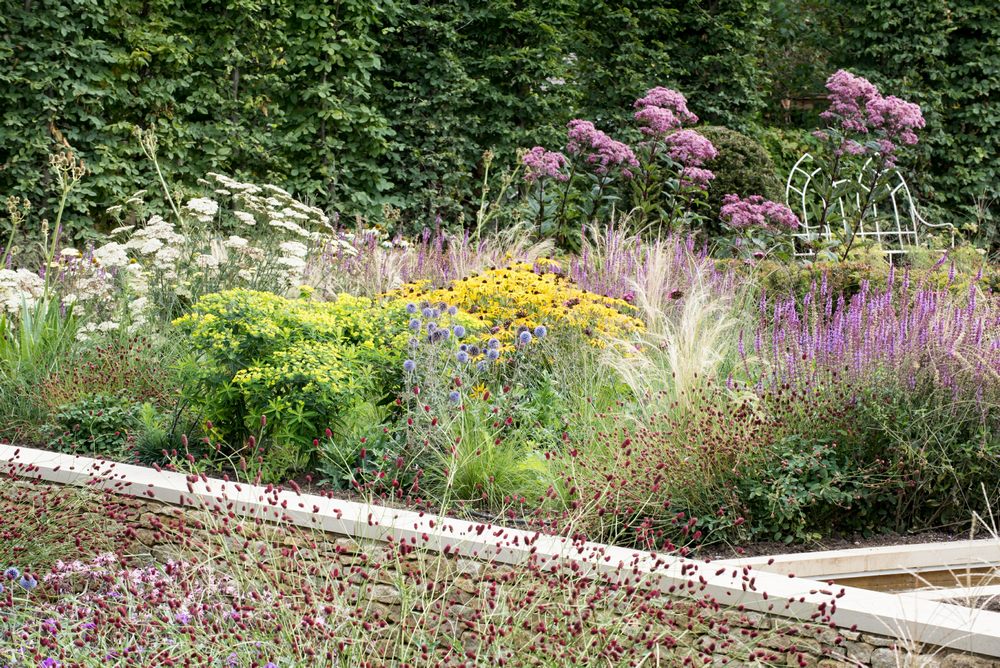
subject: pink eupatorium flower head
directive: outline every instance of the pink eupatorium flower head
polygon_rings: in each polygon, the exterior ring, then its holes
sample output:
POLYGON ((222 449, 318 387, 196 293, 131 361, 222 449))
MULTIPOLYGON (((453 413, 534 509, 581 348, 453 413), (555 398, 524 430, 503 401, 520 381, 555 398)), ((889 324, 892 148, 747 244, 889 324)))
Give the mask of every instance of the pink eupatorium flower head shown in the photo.
POLYGON ((717 151, 710 140, 693 130, 684 129, 673 133, 663 139, 667 145, 668 155, 674 160, 687 167, 699 167, 716 157, 717 151))
POLYGON ((828 78, 826 85, 829 95, 830 107, 819 115, 825 120, 839 120, 843 128, 848 131, 866 134, 869 130, 865 112, 869 101, 880 96, 877 88, 865 78, 856 76, 845 70, 839 70, 828 78))
MULTIPOLYGON (((919 105, 906 101, 894 96, 882 96, 875 85, 863 78, 841 69, 829 77, 826 84, 830 107, 820 115, 825 120, 838 124, 843 132, 850 134, 875 135, 879 147, 878 151, 888 165, 895 164, 895 153, 899 145, 914 145, 919 141, 915 130, 925 127, 925 122, 919 105)), ((852 139, 845 139, 838 149, 839 153, 858 155, 866 153, 870 148, 852 139)), ((825 139, 826 135, 821 132, 816 135, 825 139)))
POLYGON ((526 153, 522 161, 525 166, 525 180, 531 182, 543 177, 549 177, 559 181, 566 181, 570 177, 562 171, 567 163, 567 159, 562 153, 555 151, 549 151, 540 146, 536 146, 526 153))
POLYGON ((633 151, 627 144, 614 140, 606 134, 596 128, 592 122, 579 119, 574 119, 568 123, 568 135, 567 152, 573 155, 583 156, 588 164, 594 165, 594 171, 598 174, 605 174, 613 168, 621 167, 623 176, 629 179, 632 175, 630 169, 638 166, 638 162, 633 151))
POLYGON ((797 217, 786 205, 767 200, 759 195, 752 195, 744 199, 735 194, 727 194, 723 200, 723 205, 720 211, 721 218, 734 228, 742 229, 752 227, 758 227, 764 229, 796 229, 799 224, 797 217))
POLYGON ((715 179, 715 173, 707 169, 696 167, 685 167, 681 170, 680 177, 681 186, 686 187, 695 187, 703 190, 707 189, 709 182, 715 179))
POLYGON ((685 96, 677 91, 663 87, 656 87, 647 91, 645 96, 635 101, 634 107, 641 110, 651 107, 657 107, 671 111, 679 123, 696 124, 699 118, 688 110, 685 96))
POLYGON ((671 110, 666 108, 654 106, 649 106, 641 109, 634 114, 635 120, 640 124, 642 133, 651 136, 663 136, 681 127, 681 122, 671 110))

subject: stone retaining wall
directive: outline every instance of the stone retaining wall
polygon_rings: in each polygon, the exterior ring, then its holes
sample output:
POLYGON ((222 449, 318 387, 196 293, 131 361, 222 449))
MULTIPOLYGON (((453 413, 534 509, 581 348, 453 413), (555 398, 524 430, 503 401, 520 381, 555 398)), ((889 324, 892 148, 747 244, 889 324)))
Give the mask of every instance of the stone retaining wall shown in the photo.
MULTIPOLYGON (((175 507, 142 498, 84 491, 74 512, 99 514, 119 553, 146 561, 199 560, 225 553, 229 558, 212 561, 224 569, 240 565, 239 555, 252 555, 254 562, 265 558, 268 567, 308 577, 318 587, 336 586, 345 604, 344 614, 351 614, 348 608, 361 608, 377 625, 411 625, 414 608, 405 600, 410 587, 430 588, 436 592, 431 609, 416 612, 435 617, 439 630, 475 657, 483 638, 477 623, 498 583, 524 583, 525 590, 552 597, 552 606, 568 605, 575 592, 559 590, 560 576, 547 574, 547 569, 502 564, 404 547, 369 542, 240 517, 235 512, 175 507)), ((629 587, 611 589, 592 612, 591 624, 616 628, 622 643, 643 643, 651 635, 649 618, 680 641, 662 644, 663 666, 687 657, 715 666, 781 665, 830 668, 837 666, 956 668, 1000 668, 1000 660, 933 648, 914 648, 890 637, 792 620, 784 616, 708 606, 695 594, 655 600, 659 608, 653 615, 647 610, 635 625, 614 617, 631 609, 627 598, 645 593, 638 581, 631 592, 629 587)), ((28 489, 59 489, 55 484, 2 479, 0 486, 28 489)), ((647 642, 647 649, 656 655, 662 647, 647 642)), ((392 647, 385 647, 384 656, 392 655, 392 647)))

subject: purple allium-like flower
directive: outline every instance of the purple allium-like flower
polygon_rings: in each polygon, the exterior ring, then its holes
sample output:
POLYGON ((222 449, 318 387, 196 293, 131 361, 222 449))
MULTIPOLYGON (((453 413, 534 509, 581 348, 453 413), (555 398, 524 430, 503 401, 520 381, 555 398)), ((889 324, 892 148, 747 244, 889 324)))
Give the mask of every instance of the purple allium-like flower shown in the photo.
POLYGON ((9 580, 14 580, 20 577, 21 573, 17 568, 12 566, 8 568, 4 571, 4 576, 9 580))
POLYGON ((667 144, 669 157, 687 167, 699 167, 717 156, 717 151, 711 141, 695 131, 685 129, 666 136, 663 141, 667 144))
POLYGON ((23 575, 18 579, 18 583, 24 590, 29 591, 33 590, 37 587, 38 583, 37 579, 30 575, 23 575))
POLYGON ((487 349, 486 355, 487 359, 491 361, 496 361, 500 355, 499 350, 494 348, 487 349))
POLYGON ((458 362, 463 364, 468 363, 469 359, 470 359, 469 354, 465 351, 460 351, 456 353, 456 358, 458 362))
POLYGON ((434 317, 434 311, 433 309, 429 307, 425 307, 422 312, 423 316, 426 318, 430 318, 434 317))
POLYGON ((758 227, 765 229, 783 228, 794 229, 798 227, 799 221, 793 212, 786 205, 767 200, 759 195, 753 195, 743 199, 734 194, 727 194, 723 200, 723 205, 720 211, 721 218, 734 228, 758 227))
POLYGON ((416 305, 412 303, 408 303, 405 308, 407 313, 412 315, 416 313, 417 311, 417 307, 416 305))
POLYGON ((455 306, 449 306, 447 309, 447 313, 451 316, 455 316, 458 312, 458 308, 455 306))
POLYGON ((476 367, 479 372, 483 372, 487 370, 490 364, 485 360, 481 360, 477 363, 476 367))
POLYGON ((703 190, 707 189, 709 182, 715 178, 715 174, 710 170, 698 167, 685 167, 681 170, 680 177, 681 185, 685 187, 695 187, 703 190))
POLYGON ((466 333, 464 326, 460 325, 455 325, 453 328, 453 332, 456 338, 460 339, 464 337, 466 333))
POLYGON ((520 344, 525 345, 529 344, 533 338, 531 333, 528 331, 524 331, 519 334, 518 339, 520 344))
POLYGON ((698 117, 688 110, 685 96, 677 91, 663 87, 656 87, 647 91, 645 96, 635 101, 634 107, 641 110, 652 107, 658 107, 670 111, 677 118, 679 123, 685 123, 690 124, 697 123, 698 117))
POLYGON ((410 359, 404 360, 403 366, 404 372, 411 373, 415 371, 416 365, 414 361, 410 359))
POLYGON ((592 122, 576 119, 569 122, 567 150, 570 154, 584 156, 587 163, 595 166, 594 171, 598 174, 605 174, 613 168, 621 167, 623 176, 632 177, 629 167, 638 167, 639 163, 630 147, 624 143, 614 140, 606 134, 596 128, 592 122))
POLYGON ((457 403, 461 400, 461 396, 458 390, 452 390, 448 396, 448 400, 452 403, 457 403))
POLYGON ((544 325, 540 325, 535 327, 534 331, 534 335, 539 338, 544 338, 547 334, 547 329, 544 325))
POLYGON ((562 171, 567 163, 567 158, 561 152, 549 151, 539 145, 527 152, 522 160, 525 168, 525 181, 533 182, 543 177, 553 178, 559 181, 566 181, 570 177, 562 171))
POLYGON ((421 323, 419 319, 414 318, 409 321, 408 325, 410 329, 416 331, 421 328, 421 323))
POLYGON ((490 349, 500 349, 500 343, 497 338, 490 338, 487 343, 487 347, 490 349))
POLYGON ((39 664, 41 668, 59 668, 60 665, 58 661, 50 657, 48 657, 39 664))

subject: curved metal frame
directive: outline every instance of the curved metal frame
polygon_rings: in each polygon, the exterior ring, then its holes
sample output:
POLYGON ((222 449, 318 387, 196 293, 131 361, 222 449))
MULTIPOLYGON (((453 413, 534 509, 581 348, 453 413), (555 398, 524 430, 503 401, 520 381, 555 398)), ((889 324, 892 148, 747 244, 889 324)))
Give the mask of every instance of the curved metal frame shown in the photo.
MULTIPOLYGON (((891 229, 882 229, 882 221, 887 217, 880 214, 878 201, 873 205, 869 214, 859 221, 858 237, 871 239, 878 243, 890 254, 904 254, 908 252, 907 246, 919 244, 921 232, 926 228, 951 229, 951 244, 954 245, 954 227, 947 223, 937 224, 926 221, 919 212, 908 185, 900 172, 894 170, 890 176, 890 181, 882 186, 888 189, 888 197, 891 207, 891 213, 888 217, 894 224, 891 229)), ((816 195, 811 188, 814 178, 822 171, 821 167, 807 169, 813 158, 807 151, 793 166, 786 181, 785 196, 786 204, 794 210, 798 205, 799 211, 800 227, 792 234, 795 239, 795 257, 811 257, 815 253, 807 246, 818 239, 831 240, 835 237, 828 218, 821 230, 819 225, 810 225, 808 204, 816 195)), ((839 212, 841 221, 847 221, 847 208, 851 203, 841 196, 833 205, 839 212)), ((858 170, 856 178, 860 183, 871 162, 871 157, 858 170)), ((855 212, 861 207, 861 194, 855 194, 853 203, 855 212)), ((834 186, 845 183, 847 178, 834 182, 834 186)))

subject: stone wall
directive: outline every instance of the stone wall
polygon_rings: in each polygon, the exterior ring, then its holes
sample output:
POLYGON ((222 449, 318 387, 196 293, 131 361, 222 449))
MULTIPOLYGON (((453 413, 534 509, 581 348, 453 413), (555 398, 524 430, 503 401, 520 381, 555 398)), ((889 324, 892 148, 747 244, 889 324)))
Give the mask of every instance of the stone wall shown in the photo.
POLYGON ((425 633, 428 620, 460 657, 477 655, 484 642, 484 617, 498 598, 534 606, 517 611, 519 623, 552 623, 551 610, 575 610, 586 603, 589 616, 580 633, 608 628, 622 646, 643 644, 647 652, 664 657, 658 665, 677 665, 685 658, 715 666, 781 665, 826 668, 837 666, 869 666, 873 668, 1000 668, 1000 660, 927 647, 915 648, 892 638, 790 619, 780 615, 721 608, 698 598, 697 593, 667 598, 637 582, 623 587, 609 587, 572 577, 572 564, 555 567, 537 565, 513 566, 425 551, 416 547, 374 543, 241 517, 223 505, 210 510, 165 505, 152 500, 93 491, 72 492, 51 484, 0 479, 0 493, 6 487, 7 509, 20 502, 24 512, 37 515, 41 510, 32 499, 75 498, 59 512, 100 517, 103 534, 117 551, 133 560, 165 563, 170 560, 210 561, 216 568, 254 572, 319 590, 334 590, 344 615, 360 609, 375 629, 387 629, 380 656, 393 656, 391 643, 401 627, 425 633), (433 595, 411 600, 412 591, 432 591, 433 595))

